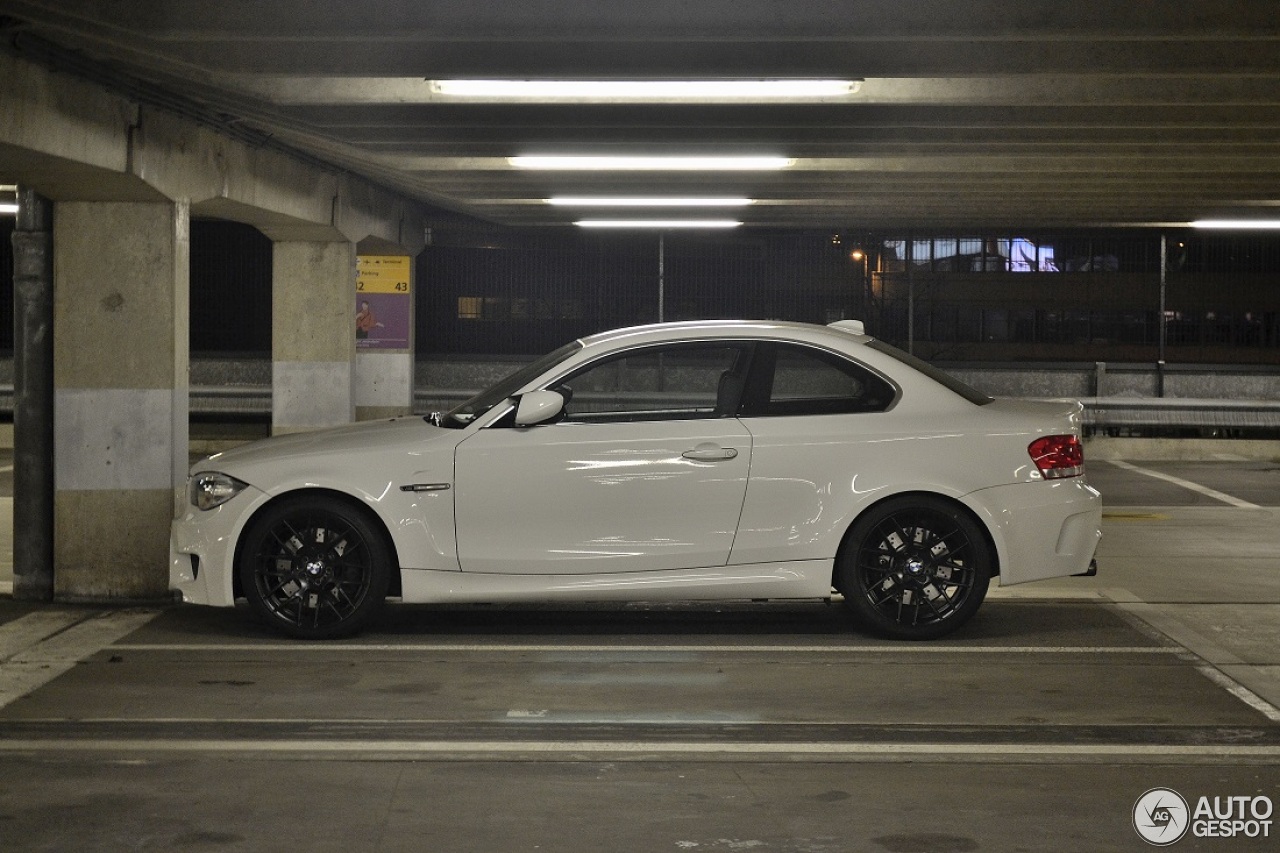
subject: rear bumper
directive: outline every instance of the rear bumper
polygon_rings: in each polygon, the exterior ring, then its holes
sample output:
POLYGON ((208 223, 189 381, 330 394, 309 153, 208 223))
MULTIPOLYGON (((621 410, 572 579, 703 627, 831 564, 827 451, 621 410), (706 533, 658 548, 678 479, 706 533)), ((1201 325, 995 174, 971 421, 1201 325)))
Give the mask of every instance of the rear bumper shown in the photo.
POLYGON ((1007 485, 981 490, 966 497, 987 522, 1000 558, 1001 586, 1051 578, 1085 574, 1089 572, 1101 534, 1102 499, 1100 494, 1080 478, 1065 480, 1007 485))

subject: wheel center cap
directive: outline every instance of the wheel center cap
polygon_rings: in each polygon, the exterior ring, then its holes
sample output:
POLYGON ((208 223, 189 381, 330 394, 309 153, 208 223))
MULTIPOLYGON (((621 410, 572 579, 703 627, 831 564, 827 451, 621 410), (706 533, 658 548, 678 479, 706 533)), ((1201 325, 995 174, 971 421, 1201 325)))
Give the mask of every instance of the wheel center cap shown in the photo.
POLYGON ((919 576, 925 569, 925 565, 923 561, 917 558, 911 558, 906 561, 905 568, 908 573, 913 576, 919 576))
POLYGON ((325 572, 325 565, 323 561, 317 559, 308 561, 304 566, 304 571, 312 577, 319 577, 325 572))

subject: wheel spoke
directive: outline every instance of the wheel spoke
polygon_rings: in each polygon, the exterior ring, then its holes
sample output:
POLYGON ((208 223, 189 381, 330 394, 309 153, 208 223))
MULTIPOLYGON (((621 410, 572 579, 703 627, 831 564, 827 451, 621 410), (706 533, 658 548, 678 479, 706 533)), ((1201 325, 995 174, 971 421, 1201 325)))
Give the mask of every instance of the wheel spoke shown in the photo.
POLYGON ((359 608, 371 583, 372 571, 368 546, 360 532, 346 519, 315 512, 283 517, 267 531, 257 556, 256 584, 263 604, 283 620, 299 628, 319 629, 341 623, 359 608))
POLYGON ((972 545, 968 530, 951 516, 929 508, 912 508, 888 515, 875 526, 864 540, 855 559, 863 596, 870 607, 898 625, 909 627, 936 623, 948 618, 966 602, 975 588, 975 570, 968 564, 972 545))

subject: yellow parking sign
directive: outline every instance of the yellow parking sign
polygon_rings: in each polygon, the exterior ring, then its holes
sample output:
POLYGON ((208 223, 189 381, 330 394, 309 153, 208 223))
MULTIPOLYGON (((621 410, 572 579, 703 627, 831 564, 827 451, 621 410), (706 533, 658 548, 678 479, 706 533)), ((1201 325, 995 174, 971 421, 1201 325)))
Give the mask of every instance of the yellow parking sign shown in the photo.
POLYGON ((409 294, 411 289, 410 270, 410 256, 370 256, 362 255, 357 257, 357 292, 368 293, 409 294))

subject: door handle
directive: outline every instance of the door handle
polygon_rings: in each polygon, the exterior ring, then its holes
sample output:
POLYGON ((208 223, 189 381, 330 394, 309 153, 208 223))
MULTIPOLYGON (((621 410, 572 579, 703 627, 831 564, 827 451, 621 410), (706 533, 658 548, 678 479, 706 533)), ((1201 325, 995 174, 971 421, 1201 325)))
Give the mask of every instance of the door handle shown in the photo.
POLYGON ((683 452, 682 456, 687 459, 698 461, 721 461, 736 458, 738 451, 733 448, 724 448, 709 442, 697 445, 694 449, 683 452))

